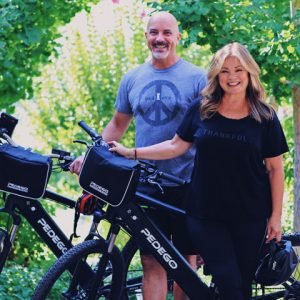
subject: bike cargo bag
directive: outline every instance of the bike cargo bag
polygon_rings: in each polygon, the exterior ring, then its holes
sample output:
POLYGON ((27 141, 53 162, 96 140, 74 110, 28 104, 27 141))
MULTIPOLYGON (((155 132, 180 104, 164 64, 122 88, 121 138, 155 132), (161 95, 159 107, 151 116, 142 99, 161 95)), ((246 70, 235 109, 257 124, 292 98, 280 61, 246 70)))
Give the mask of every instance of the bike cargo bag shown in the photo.
POLYGON ((84 190, 112 206, 118 206, 134 197, 139 177, 139 162, 132 160, 130 160, 111 152, 105 146, 94 146, 89 148, 85 156, 80 174, 79 175, 79 184, 84 190))
POLYGON ((36 153, 32 152, 28 149, 21 147, 8 144, 2 144, 0 147, 0 190, 6 192, 27 198, 39 199, 43 196, 51 173, 52 161, 49 157, 36 153))

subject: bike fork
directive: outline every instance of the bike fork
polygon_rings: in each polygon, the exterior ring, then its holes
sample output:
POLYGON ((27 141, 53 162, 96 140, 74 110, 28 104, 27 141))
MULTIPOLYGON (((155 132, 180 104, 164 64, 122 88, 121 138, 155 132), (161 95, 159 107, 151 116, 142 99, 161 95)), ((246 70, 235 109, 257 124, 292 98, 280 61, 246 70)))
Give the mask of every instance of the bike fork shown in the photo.
POLYGON ((9 235, 6 230, 1 230, 2 238, 0 242, 1 242, 0 249, 0 273, 1 273, 3 268, 11 249, 13 243, 17 233, 18 227, 19 229, 19 224, 13 224, 11 228, 9 235))
MULTIPOLYGON (((67 298, 67 299, 71 299, 72 297, 77 295, 78 291, 77 289, 78 285, 80 282, 80 277, 82 273, 82 268, 84 267, 86 260, 86 258, 77 262, 74 271, 72 275, 72 279, 70 283, 67 291, 63 293, 63 296, 67 298)), ((102 211, 95 211, 93 216, 93 220, 90 228, 88 236, 85 239, 85 241, 93 239, 97 234, 97 228, 104 215, 102 211)), ((94 276, 94 274, 91 275, 94 276)), ((87 284, 89 283, 84 283, 87 284)))
POLYGON ((90 240, 93 239, 96 235, 97 237, 97 229, 102 219, 103 219, 105 215, 102 211, 98 211, 98 210, 94 212, 93 216, 93 220, 88 234, 86 238, 85 237, 85 242, 86 240, 90 240))
POLYGON ((109 238, 107 240, 107 246, 103 254, 98 263, 97 271, 96 272, 92 283, 90 287, 87 300, 92 300, 96 299, 98 288, 100 286, 103 284, 103 280, 106 270, 107 265, 109 261, 109 258, 115 244, 115 241, 118 234, 120 230, 120 226, 118 225, 112 225, 108 234, 109 238))

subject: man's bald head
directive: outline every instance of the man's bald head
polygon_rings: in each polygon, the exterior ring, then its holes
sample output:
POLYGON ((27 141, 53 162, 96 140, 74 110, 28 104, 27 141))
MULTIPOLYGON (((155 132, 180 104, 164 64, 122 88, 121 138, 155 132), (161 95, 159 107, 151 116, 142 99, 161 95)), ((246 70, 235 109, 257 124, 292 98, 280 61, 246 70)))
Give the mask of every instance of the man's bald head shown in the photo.
POLYGON ((176 48, 180 40, 181 36, 179 32, 178 25, 176 18, 171 14, 167 12, 158 12, 151 16, 149 20, 145 34, 147 40, 147 44, 152 54, 152 64, 157 68, 166 68, 176 63, 180 59, 176 53, 176 48))
POLYGON ((171 24, 172 24, 172 27, 176 29, 177 33, 179 32, 178 23, 176 19, 171 13, 167 12, 158 12, 154 14, 150 17, 150 18, 147 25, 147 32, 152 24, 156 22, 162 20, 171 24))

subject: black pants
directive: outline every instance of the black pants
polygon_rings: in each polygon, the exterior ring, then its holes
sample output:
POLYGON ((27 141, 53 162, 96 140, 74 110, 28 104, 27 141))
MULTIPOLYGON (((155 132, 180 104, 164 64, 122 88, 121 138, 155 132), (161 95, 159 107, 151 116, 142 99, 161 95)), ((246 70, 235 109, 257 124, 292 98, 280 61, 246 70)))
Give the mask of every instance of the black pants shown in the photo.
POLYGON ((252 291, 251 286, 259 260, 261 247, 264 242, 266 230, 267 220, 259 220, 243 222, 238 222, 224 221, 226 222, 200 220, 192 217, 187 217, 187 223, 188 229, 193 238, 195 245, 198 249, 209 271, 213 275, 213 280, 219 291, 221 300, 246 300, 251 299, 252 291))
MULTIPOLYGON (((184 255, 191 255, 199 253, 193 248, 193 242, 187 238, 186 233, 186 221, 184 216, 180 217, 159 209, 160 208, 147 208, 146 211, 147 214, 151 219, 165 235, 168 239, 172 241, 176 248, 184 255)), ((160 190, 155 187, 139 184, 138 191, 155 198, 167 204, 169 204, 179 208, 183 208, 186 197, 186 193, 189 185, 170 187, 163 187, 164 193, 162 194, 160 190)), ((140 246, 141 254, 146 255, 152 254, 146 249, 140 246)))

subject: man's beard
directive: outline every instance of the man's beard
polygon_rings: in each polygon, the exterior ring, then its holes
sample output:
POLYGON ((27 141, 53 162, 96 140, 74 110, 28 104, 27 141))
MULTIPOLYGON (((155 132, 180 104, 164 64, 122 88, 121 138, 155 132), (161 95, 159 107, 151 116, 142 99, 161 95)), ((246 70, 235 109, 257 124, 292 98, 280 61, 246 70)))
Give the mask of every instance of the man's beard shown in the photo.
POLYGON ((165 59, 166 59, 169 54, 169 50, 168 45, 169 47, 168 43, 164 42, 154 42, 152 45, 152 54, 153 58, 158 60, 165 59), (160 52, 156 47, 159 47, 157 46, 162 46, 166 47, 162 49, 164 51, 160 52), (157 50, 159 51, 156 51, 157 50))
POLYGON ((169 54, 169 51, 164 52, 160 52, 152 51, 152 57, 155 59, 159 60, 167 58, 169 54))

